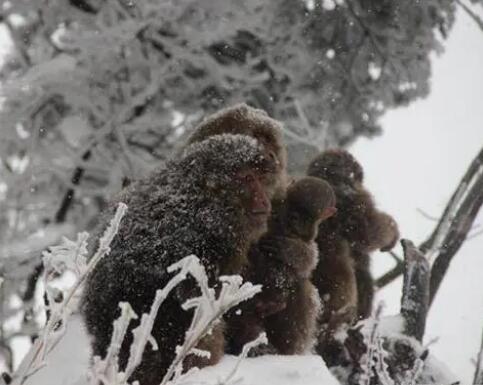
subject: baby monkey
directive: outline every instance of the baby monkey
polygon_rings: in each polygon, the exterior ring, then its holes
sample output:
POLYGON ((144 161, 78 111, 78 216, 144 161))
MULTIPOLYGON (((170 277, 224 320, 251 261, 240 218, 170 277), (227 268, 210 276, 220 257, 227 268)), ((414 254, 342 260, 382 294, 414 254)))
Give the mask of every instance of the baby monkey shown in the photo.
POLYGON ((269 345, 258 353, 289 354, 300 354, 310 350, 315 340, 317 327, 317 318, 320 311, 320 299, 317 290, 310 280, 318 261, 318 250, 314 241, 317 235, 319 223, 336 213, 334 192, 328 183, 318 178, 305 177, 290 185, 287 190, 285 199, 274 203, 267 233, 263 235, 259 242, 251 248, 249 255, 250 264, 245 271, 244 278, 254 283, 263 285, 261 293, 229 316, 228 324, 230 340, 229 353, 238 353, 244 344, 254 339, 264 330, 267 334, 269 345))

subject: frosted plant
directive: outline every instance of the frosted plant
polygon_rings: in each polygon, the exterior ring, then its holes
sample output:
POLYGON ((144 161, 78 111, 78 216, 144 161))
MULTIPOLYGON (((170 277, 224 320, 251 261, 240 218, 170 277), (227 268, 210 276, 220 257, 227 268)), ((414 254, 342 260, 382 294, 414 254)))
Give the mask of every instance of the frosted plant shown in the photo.
POLYGON ((359 380, 359 385, 370 385, 373 378, 375 373, 381 384, 382 385, 405 385, 403 384, 396 384, 389 373, 386 361, 389 354, 384 347, 384 336, 379 332, 380 318, 384 304, 380 304, 377 308, 372 318, 365 322, 370 322, 368 330, 363 331, 364 343, 367 348, 367 352, 360 357, 360 366, 362 370, 359 380))
MULTIPOLYGON (((158 346, 151 333, 159 308, 170 292, 189 274, 196 280, 201 290, 201 295, 190 299, 182 305, 184 310, 193 310, 193 318, 190 326, 186 332, 184 343, 176 348, 176 355, 161 383, 162 384, 178 384, 192 373, 196 368, 186 373, 182 374, 182 363, 187 356, 194 354, 204 357, 209 357, 209 352, 196 349, 198 342, 220 321, 223 314, 231 308, 243 301, 250 298, 261 290, 261 286, 247 282, 243 284, 240 276, 220 276, 222 286, 218 296, 213 288, 209 287, 205 269, 196 256, 191 255, 170 266, 168 272, 177 272, 163 289, 157 290, 153 303, 149 312, 142 315, 140 325, 132 331, 134 337, 130 350, 130 354, 126 367, 123 372, 119 371, 118 358, 120 347, 126 335, 129 322, 137 317, 128 303, 120 303, 121 315, 114 323, 114 329, 111 343, 105 358, 95 357, 90 380, 91 385, 96 385, 100 382, 104 385, 127 385, 129 379, 141 361, 143 353, 149 342, 155 351, 158 346)), ((262 335, 246 347, 242 353, 241 360, 248 354, 249 349, 265 341, 266 337, 262 335)))
POLYGON ((75 242, 64 239, 62 245, 51 247, 49 252, 44 253, 44 261, 45 272, 44 277, 47 295, 49 299, 50 316, 45 326, 13 376, 13 385, 21 385, 32 375, 45 365, 47 356, 61 340, 65 330, 65 325, 68 318, 76 308, 74 299, 79 292, 87 276, 101 259, 109 253, 111 243, 118 230, 119 224, 127 209, 126 204, 120 203, 113 218, 108 227, 99 241, 99 245, 95 253, 87 264, 87 233, 81 233, 75 242), (68 269, 73 271, 78 275, 76 280, 65 296, 58 296, 59 292, 50 286, 50 277, 52 272, 61 273, 68 269))
POLYGON ((86 232, 82 232, 77 235, 77 241, 71 241, 66 237, 62 237, 62 244, 57 246, 51 246, 49 251, 43 251, 43 263, 46 274, 48 275, 52 273, 62 274, 68 270, 73 271, 78 278, 86 271, 87 265, 87 241, 89 234, 86 232))

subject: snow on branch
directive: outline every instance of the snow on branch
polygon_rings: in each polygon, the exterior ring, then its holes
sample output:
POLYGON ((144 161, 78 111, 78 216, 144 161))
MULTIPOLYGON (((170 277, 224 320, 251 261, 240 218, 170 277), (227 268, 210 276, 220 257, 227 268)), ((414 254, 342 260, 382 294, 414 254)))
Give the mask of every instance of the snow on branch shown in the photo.
MULTIPOLYGON (((190 299, 183 304, 183 309, 187 310, 194 309, 194 315, 190 326, 185 335, 185 339, 183 345, 176 348, 176 355, 160 385, 177 383, 181 375, 183 360, 190 354, 204 354, 195 349, 201 338, 206 335, 221 318, 223 314, 240 303, 252 297, 256 294, 261 291, 261 285, 254 285, 249 282, 242 283, 242 278, 239 276, 223 276, 219 278, 223 286, 217 298, 214 289, 208 286, 208 279, 204 268, 199 261, 194 266, 190 273, 196 280, 201 290, 201 296, 190 299)), ((174 266, 170 266, 171 271, 174 266)), ((174 269, 178 268, 175 264, 174 269)))
MULTIPOLYGON (((451 261, 467 237, 470 230, 483 202, 483 150, 482 148, 470 165, 448 203, 435 229, 428 239, 418 247, 428 261, 432 262, 430 284, 430 295, 429 304, 431 304, 448 269, 451 261)), ((382 276, 376 282, 376 286, 380 288, 387 285, 404 273, 405 264, 400 264, 382 276)))
POLYGON ((87 233, 80 233, 75 242, 64 238, 62 245, 53 247, 42 255, 45 269, 44 278, 47 294, 50 298, 50 317, 40 335, 22 361, 18 369, 12 376, 12 385, 22 385, 31 376, 45 365, 47 355, 57 346, 64 334, 67 319, 77 307, 75 299, 88 275, 102 258, 109 253, 111 243, 118 230, 120 222, 125 214, 127 207, 124 203, 120 203, 114 216, 99 242, 99 246, 94 255, 87 264, 87 233), (54 295, 54 289, 50 287, 50 279, 53 272, 59 273, 71 269, 77 276, 76 281, 59 303, 54 295))

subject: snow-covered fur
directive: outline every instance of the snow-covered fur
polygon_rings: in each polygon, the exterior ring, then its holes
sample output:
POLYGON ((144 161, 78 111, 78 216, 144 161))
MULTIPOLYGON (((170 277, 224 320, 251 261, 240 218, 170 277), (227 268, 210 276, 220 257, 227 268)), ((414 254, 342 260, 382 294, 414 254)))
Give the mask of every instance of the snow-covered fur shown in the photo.
POLYGON ((274 208, 268 231, 251 250, 249 257, 250 264, 245 274, 249 281, 262 284, 262 292, 246 304, 241 305, 241 315, 234 311, 229 318, 230 349, 235 353, 247 342, 261 331, 266 331, 270 347, 265 351, 281 354, 301 354, 309 352, 315 340, 317 321, 320 309, 320 300, 317 290, 310 281, 312 273, 318 262, 318 250, 314 241, 320 221, 327 209, 335 205, 334 193, 328 184, 317 178, 305 177, 289 186, 285 200, 274 203, 274 208))
MULTIPOLYGON (((238 273, 245 262, 248 247, 265 229, 266 224, 259 223, 259 228, 253 228, 253 223, 248 222, 246 209, 241 201, 239 183, 235 175, 242 170, 264 170, 268 164, 256 139, 239 135, 218 135, 187 147, 181 156, 150 176, 133 184, 121 194, 117 200, 126 203, 129 209, 111 245, 111 251, 97 266, 88 279, 82 301, 82 310, 88 330, 92 337, 93 354, 103 356, 109 344, 112 331, 112 323, 120 314, 118 305, 120 301, 128 301, 138 315, 148 311, 153 301, 156 290, 164 287, 170 276, 166 270, 168 266, 191 254, 197 255, 205 267, 211 286, 221 274, 238 273)), ((165 302, 153 328, 153 334, 160 348, 155 352, 150 346, 145 351, 142 362, 131 380, 139 380, 142 385, 159 384, 175 353, 175 347, 183 342, 184 335, 193 314, 182 310, 180 305, 199 291, 193 280, 188 279, 181 284, 165 302)), ((207 350, 213 348, 211 362, 218 360, 223 351, 221 327, 214 332, 221 341, 216 341, 210 346, 202 345, 207 350)), ((129 331, 120 353, 121 368, 125 366, 132 337, 129 331)), ((131 322, 131 329, 137 326, 137 322, 131 322)))
POLYGON ((263 147, 267 156, 273 157, 276 163, 276 171, 271 175, 272 179, 272 184, 276 191, 276 195, 280 195, 285 192, 287 180, 286 170, 287 166, 287 155, 282 133, 282 127, 281 123, 269 117, 265 111, 251 107, 244 103, 240 103, 221 110, 209 116, 198 125, 188 140, 188 144, 199 142, 213 135, 226 134, 241 134, 256 138, 263 147))

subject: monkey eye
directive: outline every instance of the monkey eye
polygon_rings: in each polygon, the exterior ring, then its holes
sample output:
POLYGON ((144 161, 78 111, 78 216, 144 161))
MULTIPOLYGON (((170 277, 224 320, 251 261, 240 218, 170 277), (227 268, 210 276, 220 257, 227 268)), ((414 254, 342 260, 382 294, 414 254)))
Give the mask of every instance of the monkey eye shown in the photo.
POLYGON ((269 152, 268 157, 263 158, 258 166, 258 169, 263 173, 267 174, 276 173, 277 169, 278 160, 274 154, 269 152))

